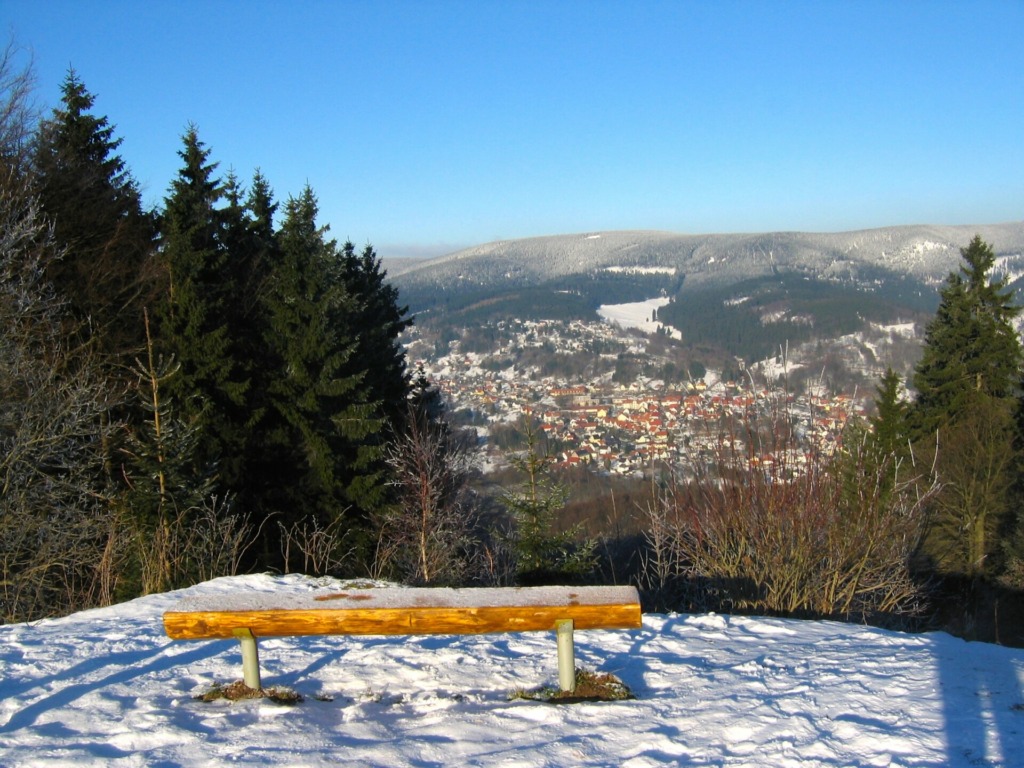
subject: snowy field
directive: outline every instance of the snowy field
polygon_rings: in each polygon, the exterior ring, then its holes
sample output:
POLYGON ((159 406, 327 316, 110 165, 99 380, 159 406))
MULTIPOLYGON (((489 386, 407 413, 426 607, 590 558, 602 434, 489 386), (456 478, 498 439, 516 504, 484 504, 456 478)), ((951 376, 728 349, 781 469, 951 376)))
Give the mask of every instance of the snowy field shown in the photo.
POLYGON ((619 675, 639 698, 633 701, 560 705, 508 698, 515 689, 553 683, 557 677, 554 633, 439 637, 310 637, 261 640, 264 685, 288 685, 306 698, 300 705, 282 706, 263 700, 200 702, 194 696, 241 676, 238 646, 234 641, 170 641, 162 631, 161 614, 183 596, 236 590, 304 593, 339 585, 303 577, 258 575, 220 579, 181 591, 38 623, 0 626, 0 766, 388 766, 601 766, 633 768, 667 766, 1024 766, 1024 650, 961 641, 945 634, 908 635, 835 623, 702 615, 645 615, 642 630, 577 632, 576 651, 579 665, 619 675))
MULTIPOLYGON (((652 320, 654 311, 668 304, 669 298, 653 298, 644 301, 612 305, 600 305, 597 311, 602 320, 611 325, 616 325, 624 329, 635 328, 649 334, 656 334, 666 327, 662 323, 652 320)), ((674 329, 670 329, 673 338, 680 338, 680 333, 674 329)))

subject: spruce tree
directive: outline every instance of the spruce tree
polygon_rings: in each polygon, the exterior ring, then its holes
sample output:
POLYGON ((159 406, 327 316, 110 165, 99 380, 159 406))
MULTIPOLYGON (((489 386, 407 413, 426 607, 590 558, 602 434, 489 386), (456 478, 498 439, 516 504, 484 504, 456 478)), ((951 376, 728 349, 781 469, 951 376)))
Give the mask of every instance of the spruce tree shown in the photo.
POLYGON ((590 540, 581 542, 582 531, 579 525, 560 532, 556 531, 557 515, 564 507, 569 494, 567 488, 556 481, 552 474, 553 456, 542 452, 533 426, 527 421, 524 425, 527 445, 525 452, 510 459, 513 466, 520 472, 522 479, 518 487, 503 494, 500 501, 511 515, 515 526, 511 543, 515 552, 517 581, 521 585, 528 586, 580 581, 592 572, 596 561, 594 554, 596 543, 590 540))
POLYGON ((957 420, 971 411, 982 397, 1005 399, 1014 396, 1019 375, 1021 356, 1020 342, 1013 324, 1021 309, 1013 303, 1013 291, 1008 287, 1006 278, 990 279, 996 256, 991 247, 977 236, 961 252, 964 261, 959 271, 948 276, 935 317, 927 327, 922 357, 916 368, 913 382, 918 394, 913 411, 917 436, 931 434, 942 425, 957 420))
POLYGON ((1021 347, 1013 322, 1020 311, 1005 278, 993 280, 990 276, 995 264, 994 250, 977 236, 961 252, 964 261, 958 273, 949 274, 936 315, 927 328, 922 357, 915 371, 914 384, 919 393, 910 414, 919 452, 930 455, 944 487, 933 503, 931 519, 923 551, 937 570, 975 578, 994 575, 999 569, 1002 548, 998 534, 1011 516, 1012 473, 1017 461, 1014 440, 1013 408, 1020 371, 1021 347))
POLYGON ((276 244, 272 220, 275 208, 268 184, 258 172, 255 176, 253 190, 246 194, 234 173, 229 172, 224 185, 224 206, 219 210, 223 220, 222 245, 225 255, 223 304, 225 332, 230 357, 235 361, 235 377, 246 382, 245 390, 240 397, 225 404, 225 418, 231 423, 235 439, 221 460, 221 468, 225 483, 241 495, 246 509, 256 502, 248 491, 259 449, 259 426, 267 413, 268 359, 264 342, 268 335, 268 321, 262 307, 262 297, 266 289, 276 244))
POLYGON ((265 344, 272 357, 272 374, 268 386, 269 407, 264 457, 271 463, 265 498, 269 506, 288 523, 310 516, 329 526, 347 514, 356 526, 365 519, 374 490, 381 495, 384 478, 373 468, 373 437, 383 426, 374 416, 378 405, 364 383, 365 373, 352 358, 356 347, 352 318, 354 303, 341 278, 336 244, 326 238, 326 229, 317 224, 318 205, 313 192, 308 186, 299 197, 287 200, 284 220, 278 234, 279 254, 268 284, 265 306, 269 322, 265 344))
POLYGON ((876 388, 875 407, 877 412, 865 422, 855 419, 848 423, 843 436, 844 449, 839 455, 835 468, 842 477, 844 500, 854 508, 860 503, 867 488, 882 502, 887 503, 894 488, 916 475, 911 463, 906 462, 911 453, 909 434, 908 405, 900 397, 901 381, 899 375, 890 367, 886 371, 876 388))
POLYGON ((351 242, 346 242, 337 256, 337 276, 350 300, 345 316, 338 320, 351 330, 353 350, 343 370, 347 375, 360 377, 365 392, 373 394, 367 403, 373 427, 364 440, 350 446, 347 461, 360 468, 360 474, 352 480, 349 496, 354 504, 369 511, 390 503, 389 494, 397 487, 388 481, 394 467, 388 464, 389 445, 408 438, 410 380, 406 368, 405 351, 399 337, 412 322, 408 315, 408 308, 400 304, 397 290, 386 281, 386 273, 373 247, 368 244, 358 254, 351 242))
MULTIPOLYGON (((126 439, 122 471, 129 483, 122 500, 132 514, 122 522, 131 543, 130 551, 118 565, 120 598, 163 591, 192 584, 181 562, 203 555, 198 552, 181 553, 181 531, 194 526, 196 513, 213 494, 217 468, 214 463, 197 472, 195 461, 203 437, 195 424, 187 424, 177 417, 173 402, 165 393, 167 383, 181 372, 174 359, 157 358, 151 336, 147 336, 147 350, 136 362, 135 373, 140 384, 136 391, 145 416, 126 439)), ((148 312, 145 325, 149 332, 148 312)))
POLYGON ((161 256, 168 276, 169 288, 161 308, 159 340, 164 353, 175 358, 181 370, 167 385, 183 419, 199 428, 202 438, 197 460, 204 464, 221 461, 242 440, 232 411, 243 407, 248 384, 244 370, 233 353, 230 331, 230 303, 235 299, 228 272, 228 252, 224 242, 224 216, 218 208, 224 190, 213 174, 217 164, 209 162, 209 151, 199 139, 196 127, 190 126, 183 138, 183 148, 178 152, 184 163, 167 196, 161 223, 161 256))
POLYGON ((897 373, 889 366, 877 387, 875 400, 876 414, 869 420, 872 430, 872 444, 876 453, 882 456, 902 455, 906 452, 908 444, 908 405, 900 397, 901 380, 897 373))
POLYGON ((406 414, 406 397, 410 386, 406 366, 405 352, 399 337, 413 322, 408 316, 408 307, 401 305, 397 289, 386 281, 387 273, 372 246, 367 244, 359 255, 351 242, 346 242, 341 253, 342 273, 346 288, 354 301, 354 312, 352 321, 359 332, 356 337, 356 353, 354 357, 367 371, 367 382, 381 401, 381 416, 392 423, 400 423, 406 414))
MULTIPOLYGON (((278 511, 281 477, 280 453, 282 425, 280 415, 273 412, 271 390, 280 367, 271 340, 272 334, 271 317, 267 302, 275 269, 279 268, 281 255, 274 219, 278 207, 268 181, 258 170, 254 175, 242 208, 240 221, 231 226, 229 242, 235 299, 231 335, 240 357, 247 366, 250 385, 245 397, 244 423, 246 439, 240 458, 240 473, 237 486, 238 507, 252 514, 255 520, 264 522, 278 511)), ((236 193, 229 179, 229 208, 237 207, 240 190, 236 193)))
POLYGON ((48 265, 48 276, 59 293, 68 301, 70 311, 101 351, 129 362, 143 348, 142 307, 154 294, 156 280, 149 268, 155 234, 153 216, 144 212, 138 187, 117 151, 121 143, 106 117, 93 114, 95 99, 72 69, 62 85, 61 105, 40 126, 33 151, 38 195, 44 211, 52 223, 55 241, 66 253, 48 265))
POLYGON ((228 173, 224 187, 225 206, 222 211, 225 224, 224 243, 228 256, 226 271, 232 294, 228 307, 232 337, 253 335, 253 326, 261 314, 261 298, 266 290, 271 268, 276 257, 277 240, 273 220, 277 207, 267 179, 258 171, 254 174, 252 185, 247 194, 233 171, 228 173))

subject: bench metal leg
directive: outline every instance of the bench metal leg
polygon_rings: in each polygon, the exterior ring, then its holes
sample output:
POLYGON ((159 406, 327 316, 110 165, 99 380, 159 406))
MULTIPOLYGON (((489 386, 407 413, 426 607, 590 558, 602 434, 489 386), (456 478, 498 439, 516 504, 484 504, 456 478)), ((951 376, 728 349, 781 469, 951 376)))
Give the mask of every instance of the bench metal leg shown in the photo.
POLYGON ((575 690, 575 664, 573 635, 574 625, 573 619, 556 621, 559 680, 560 690, 570 692, 575 690))
POLYGON ((258 690, 262 688, 259 666, 258 649, 256 639, 249 629, 234 629, 233 634, 240 640, 243 668, 243 679, 246 686, 258 690))

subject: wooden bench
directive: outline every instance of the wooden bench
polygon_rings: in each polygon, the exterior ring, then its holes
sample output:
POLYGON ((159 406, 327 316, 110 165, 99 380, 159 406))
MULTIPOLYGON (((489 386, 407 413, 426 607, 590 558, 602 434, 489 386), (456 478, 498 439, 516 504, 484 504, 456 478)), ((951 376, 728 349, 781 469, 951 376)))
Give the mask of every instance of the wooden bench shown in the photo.
POLYGON ((532 631, 556 631, 559 683, 564 692, 575 689, 574 630, 639 628, 642 624, 639 597, 635 587, 531 587, 527 588, 372 588, 296 595, 252 592, 188 597, 163 614, 165 631, 170 638, 195 640, 236 637, 240 640, 245 684, 254 689, 261 689, 257 637, 313 635, 413 635, 498 633, 532 631))

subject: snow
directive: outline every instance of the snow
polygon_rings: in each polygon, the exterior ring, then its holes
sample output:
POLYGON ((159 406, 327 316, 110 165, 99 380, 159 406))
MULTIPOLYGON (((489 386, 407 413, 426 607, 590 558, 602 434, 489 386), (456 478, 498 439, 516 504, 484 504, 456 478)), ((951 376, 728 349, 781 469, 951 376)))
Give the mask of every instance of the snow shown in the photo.
POLYGON ((781 379, 784 380, 791 374, 804 368, 804 364, 794 361, 786 355, 784 356, 777 356, 760 361, 756 363, 752 366, 769 382, 774 384, 781 379))
POLYGON ((440 608, 546 606, 637 604, 638 596, 634 587, 589 587, 570 590, 559 587, 474 588, 467 589, 386 587, 369 590, 366 584, 356 584, 354 588, 347 586, 343 589, 323 589, 303 594, 284 592, 238 591, 228 595, 221 593, 187 595, 170 609, 175 612, 192 612, 298 610, 310 611, 333 610, 355 607, 361 610, 403 609, 413 607, 433 607, 440 608))
MULTIPOLYGON (((597 311, 603 321, 612 325, 617 325, 623 329, 632 328, 637 328, 646 333, 651 334, 657 333, 667 326, 651 319, 655 310, 668 304, 670 300, 664 297, 650 299, 640 302, 635 302, 613 305, 600 305, 597 311)), ((681 334, 673 328, 669 328, 671 335, 675 338, 679 338, 681 334)))
POLYGON ((629 266, 609 266, 603 268, 603 271, 619 274, 629 274, 654 275, 658 274, 675 275, 677 271, 675 267, 651 267, 629 266))
POLYGON ((557 669, 553 633, 412 637, 311 637, 267 639, 260 642, 264 684, 289 686, 307 698, 291 708, 263 700, 199 702, 193 696, 240 677, 240 655, 236 641, 171 641, 162 632, 162 614, 183 598, 241 593, 306 596, 320 590, 344 590, 352 585, 298 576, 257 575, 219 579, 183 590, 53 620, 0 626, 0 766, 218 766, 231 764, 305 766, 621 766, 639 768, 669 765, 732 766, 1024 766, 1024 650, 963 641, 942 633, 911 635, 839 623, 712 615, 648 614, 639 630, 576 632, 576 657, 581 666, 618 675, 639 698, 633 701, 559 705, 508 698, 515 689, 553 683, 557 669))
POLYGON ((1023 254, 1017 253, 1010 255, 997 257, 993 266, 993 272, 1005 279, 1007 283, 1012 283, 1018 280, 1024 275, 1024 271, 1021 271, 1020 266, 1023 254))
POLYGON ((916 335, 916 325, 912 322, 902 322, 888 325, 880 324, 872 324, 873 327, 882 332, 909 339, 913 339, 916 335))

